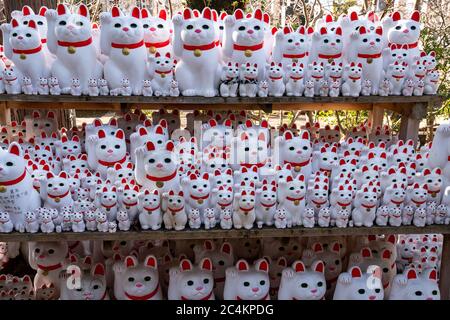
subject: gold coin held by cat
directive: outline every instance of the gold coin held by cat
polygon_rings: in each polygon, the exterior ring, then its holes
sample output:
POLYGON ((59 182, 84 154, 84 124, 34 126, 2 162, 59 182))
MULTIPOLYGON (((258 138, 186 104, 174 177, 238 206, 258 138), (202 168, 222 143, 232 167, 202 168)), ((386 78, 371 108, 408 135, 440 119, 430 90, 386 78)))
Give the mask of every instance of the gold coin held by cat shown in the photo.
POLYGON ((151 54, 155 54, 157 50, 156 51, 156 47, 152 46, 150 48, 149 46, 149 51, 151 54))
POLYGON ((0 186, 0 193, 3 193, 7 191, 6 187, 4 186, 0 186))
POLYGON ((49 272, 46 270, 45 270, 41 273, 45 276, 48 276, 49 272))
POLYGON ((122 50, 122 54, 126 56, 130 54, 130 50, 127 48, 123 48, 122 50))
POLYGON ((20 54, 20 56, 19 56, 21 60, 25 60, 27 58, 25 54, 20 54))
POLYGON ((158 188, 161 188, 165 185, 164 184, 162 181, 158 181, 157 180, 156 185, 158 188))
POLYGON ((76 50, 76 48, 72 46, 69 46, 67 49, 68 53, 71 54, 75 54, 76 50))
POLYGON ((244 55, 247 57, 251 57, 253 53, 251 50, 247 49, 246 51, 245 49, 244 55))
POLYGON ((199 57, 202 55, 202 51, 199 49, 195 49, 194 52, 194 56, 199 57))

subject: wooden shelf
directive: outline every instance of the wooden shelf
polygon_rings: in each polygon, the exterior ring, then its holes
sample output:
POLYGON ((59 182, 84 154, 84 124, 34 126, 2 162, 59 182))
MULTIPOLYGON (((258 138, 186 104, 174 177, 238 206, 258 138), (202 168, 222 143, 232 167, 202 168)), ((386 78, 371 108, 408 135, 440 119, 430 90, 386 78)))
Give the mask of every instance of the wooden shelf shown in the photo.
POLYGON ((376 226, 368 228, 364 227, 340 228, 301 228, 303 227, 283 229, 268 228, 246 230, 242 229, 238 229, 225 230, 221 229, 201 230, 192 230, 188 229, 181 231, 158 230, 156 231, 118 231, 114 233, 96 232, 90 232, 76 233, 72 232, 54 233, 47 234, 43 233, 20 233, 0 234, 0 242, 7 241, 64 241, 99 240, 158 240, 167 239, 172 240, 195 239, 247 238, 282 237, 332 236, 350 236, 376 234, 429 234, 433 233, 450 234, 450 226, 446 225, 432 225, 421 228, 413 226, 391 227, 382 227, 376 226))

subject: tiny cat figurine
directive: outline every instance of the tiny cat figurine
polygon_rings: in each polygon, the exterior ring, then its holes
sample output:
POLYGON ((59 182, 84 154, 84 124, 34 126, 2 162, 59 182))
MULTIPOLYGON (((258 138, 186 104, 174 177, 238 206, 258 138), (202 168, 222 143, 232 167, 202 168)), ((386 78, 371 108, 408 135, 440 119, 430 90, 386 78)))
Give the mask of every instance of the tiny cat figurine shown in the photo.
POLYGON ((221 82, 219 90, 221 97, 237 97, 237 91, 239 84, 239 63, 232 64, 234 63, 230 62, 222 68, 221 82))
POLYGON ((324 65, 322 62, 318 63, 317 61, 312 62, 314 63, 308 65, 308 71, 307 69, 308 77, 308 81, 312 81, 314 84, 314 95, 319 95, 320 91, 320 86, 321 82, 324 78, 325 74, 325 70, 324 65))
POLYGON ((187 221, 187 216, 185 210, 185 203, 183 190, 176 193, 172 190, 169 192, 163 194, 162 206, 162 210, 164 211, 163 219, 165 227, 167 230, 174 229, 178 231, 184 229, 186 225, 187 221))
POLYGON ((240 79, 239 88, 239 95, 243 97, 256 97, 258 90, 258 82, 257 78, 258 74, 258 68, 257 64, 252 64, 249 63, 241 65, 240 79))
POLYGON ((274 222, 274 215, 276 211, 277 199, 277 193, 276 184, 275 182, 271 185, 267 184, 263 184, 262 188, 256 189, 256 221, 258 228, 262 228, 263 225, 272 226, 274 222))
POLYGON ((372 81, 369 79, 365 79, 362 84, 361 95, 364 96, 370 96, 372 91, 372 81))
POLYGON ((214 208, 206 208, 204 214, 204 221, 205 229, 211 229, 215 228, 217 222, 216 221, 216 216, 214 208))
POLYGON ((440 74, 438 70, 430 70, 432 71, 428 71, 427 76, 426 74, 425 81, 424 94, 430 95, 435 94, 436 94, 438 87, 439 80, 440 76, 440 74))
POLYGON ((331 212, 329 208, 328 207, 324 207, 320 209, 318 215, 318 225, 321 227, 329 227, 331 219, 331 212))
POLYGON ((422 96, 424 92, 425 83, 424 80, 418 80, 415 82, 415 86, 413 90, 413 95, 416 96, 422 96))
POLYGON ((14 227, 14 226, 11 220, 8 212, 0 212, 0 233, 9 233, 13 231, 14 227))
POLYGON ((101 232, 109 232, 109 226, 108 217, 106 211, 98 209, 97 208, 96 215, 97 230, 101 232))
POLYGON ((35 212, 33 211, 29 211, 25 213, 24 226, 26 232, 31 233, 35 233, 39 231, 39 223, 38 218, 35 212))
POLYGON ((142 24, 140 8, 134 7, 132 8, 128 15, 124 15, 119 7, 113 6, 110 12, 103 12, 100 17, 102 28, 100 38, 101 52, 109 57, 104 66, 104 74, 109 87, 112 91, 121 90, 123 95, 142 95, 142 80, 146 78, 147 62, 147 53, 144 44, 144 30, 142 24), (123 79, 128 79, 130 88, 123 92, 123 79))
POLYGON ((86 226, 84 221, 83 212, 75 212, 71 221, 72 225, 72 231, 75 232, 84 232, 86 228, 86 226))
POLYGON ((80 84, 80 80, 77 78, 73 78, 71 82, 70 90, 70 94, 74 96, 81 96, 82 92, 81 86, 80 84))
POLYGON ((47 95, 49 94, 49 90, 48 79, 40 76, 38 84, 37 91, 39 95, 47 95))
POLYGON ((131 224, 129 215, 127 211, 122 209, 123 210, 119 210, 117 214, 117 218, 118 226, 119 230, 124 231, 128 231, 130 228, 131 224))
POLYGON ((109 95, 110 93, 109 86, 108 88, 107 80, 102 78, 100 78, 99 80, 98 78, 99 95, 104 96, 109 95))
POLYGON ((303 213, 302 221, 302 225, 306 228, 313 228, 315 225, 315 214, 314 209, 310 207, 306 207, 303 213))
POLYGON ((162 220, 162 216, 160 204, 160 196, 158 190, 154 190, 151 192, 147 189, 143 192, 139 193, 138 198, 139 220, 142 229, 146 230, 151 228, 153 230, 157 230, 161 228, 162 220))
POLYGON ((189 226, 192 229, 198 229, 201 227, 202 223, 201 217, 200 210, 195 208, 196 209, 191 209, 188 214, 189 226))
POLYGON ((151 80, 145 79, 143 81, 142 87, 143 87, 142 91, 142 95, 145 96, 152 96, 153 94, 152 86, 151 85, 151 80))
POLYGON ((179 267, 175 267, 169 270, 170 278, 168 292, 168 300, 215 300, 214 288, 213 264, 210 258, 205 257, 199 261, 198 265, 193 265, 191 261, 187 259, 182 259, 180 262, 179 267))
POLYGON ((392 88, 391 93, 393 95, 401 95, 402 91, 405 81, 406 74, 408 69, 408 64, 405 62, 400 63, 396 60, 393 64, 389 65, 387 73, 387 78, 388 76, 392 84, 392 88))
POLYGON ((134 256, 128 256, 122 261, 117 262, 113 264, 114 278, 114 295, 117 300, 136 300, 140 301, 155 300, 162 300, 162 291, 160 286, 158 268, 158 261, 154 255, 149 255, 141 262, 134 256))
POLYGON ((5 68, 3 71, 3 81, 6 93, 9 94, 20 94, 22 90, 20 82, 18 79, 19 74, 16 71, 15 66, 11 65, 10 66, 5 68))
POLYGON ((292 267, 285 268, 282 273, 279 290, 278 291, 278 300, 322 300, 326 292, 326 283, 324 273, 325 268, 323 262, 317 259, 312 265, 309 271, 301 260, 293 262, 292 267), (302 283, 299 287, 298 283, 302 283))
POLYGON ((404 86, 402 90, 402 94, 405 96, 412 96, 414 91, 415 85, 415 84, 414 80, 410 79, 407 79, 404 84, 404 86))
POLYGON ((232 212, 230 209, 224 209, 220 211, 220 227, 223 229, 229 230, 230 229, 233 227, 232 212))
POLYGON ((285 208, 278 208, 275 213, 274 216, 274 224, 276 228, 283 229, 287 228, 292 226, 292 219, 290 215, 285 208))
POLYGON ((344 69, 347 74, 347 76, 342 85, 342 96, 350 96, 357 97, 360 95, 362 87, 362 82, 361 78, 362 74, 362 64, 360 63, 356 64, 355 62, 351 62, 351 63, 344 68, 344 69))
MULTIPOLYGON (((209 8, 205 7, 200 15, 196 16, 192 10, 188 8, 184 9, 183 13, 175 15, 172 19, 174 27, 173 45, 174 55, 180 59, 176 66, 175 73, 181 94, 185 96, 199 96, 212 97, 216 95, 220 79, 219 50, 215 43, 216 33, 216 29, 214 25, 213 11, 209 8)), ((231 59, 239 63, 244 63, 241 61, 231 59)))
POLYGON ((89 96, 98 96, 100 92, 99 91, 98 83, 97 79, 89 79, 88 82, 88 92, 89 96))
POLYGON ((60 95, 61 93, 61 88, 60 88, 58 79, 55 77, 50 77, 49 80, 49 93, 52 95, 60 95))
POLYGON ((373 187, 365 187, 356 192, 354 203, 354 208, 352 212, 352 219, 355 226, 362 226, 371 227, 376 217, 376 206, 378 198, 377 193, 377 189, 373 187))
POLYGON ((308 80, 305 82, 305 86, 304 95, 306 97, 314 97, 314 87, 315 89, 314 81, 310 80, 308 80))
POLYGON ((71 83, 73 78, 80 79, 80 86, 83 94, 88 94, 88 80, 92 78, 98 79, 102 76, 103 66, 97 59, 96 49, 93 43, 89 11, 86 5, 82 4, 79 6, 76 13, 71 13, 68 6, 59 3, 56 10, 50 9, 46 11, 45 15, 48 23, 47 44, 49 51, 57 57, 51 68, 51 74, 58 79, 61 90, 64 94, 70 93, 71 83))
POLYGON ((241 259, 233 266, 226 269, 226 278, 224 288, 224 295, 223 293, 224 300, 270 300, 269 289, 270 291, 269 268, 269 263, 264 259, 260 259, 255 262, 253 266, 250 266, 247 261, 241 259))
POLYGON ((233 220, 234 227, 237 229, 244 227, 246 229, 252 229, 256 218, 255 209, 255 191, 244 190, 240 193, 235 194, 235 198, 233 220))
POLYGON ((299 63, 293 62, 288 69, 287 73, 286 94, 288 96, 297 96, 295 97, 302 96, 305 89, 304 82, 304 67, 303 63, 299 63))
POLYGON ((172 79, 170 83, 169 95, 172 97, 178 97, 180 94, 179 88, 178 81, 174 79, 172 79))
POLYGON ((27 95, 31 95, 34 94, 33 90, 32 81, 31 83, 31 78, 24 76, 22 79, 22 92, 27 95))
POLYGON ((154 75, 151 83, 154 96, 169 96, 170 94, 171 83, 173 79, 174 62, 170 53, 168 52, 162 57, 158 51, 152 60, 154 71, 154 75))
POLYGON ((417 227, 425 227, 426 224, 427 212, 425 208, 417 208, 419 209, 415 210, 413 218, 413 224, 417 227))
POLYGON ((319 96, 323 97, 327 97, 329 94, 329 82, 327 80, 323 79, 320 82, 319 87, 320 85, 319 92, 319 96))
POLYGON ((268 82, 264 80, 265 81, 260 81, 258 85, 258 97, 267 97, 269 93, 269 87, 268 82))
POLYGON ((283 96, 285 91, 284 76, 284 72, 283 65, 280 63, 276 64, 272 62, 269 67, 269 64, 266 69, 267 77, 266 81, 268 82, 269 86, 269 96, 272 96, 279 97, 283 96))

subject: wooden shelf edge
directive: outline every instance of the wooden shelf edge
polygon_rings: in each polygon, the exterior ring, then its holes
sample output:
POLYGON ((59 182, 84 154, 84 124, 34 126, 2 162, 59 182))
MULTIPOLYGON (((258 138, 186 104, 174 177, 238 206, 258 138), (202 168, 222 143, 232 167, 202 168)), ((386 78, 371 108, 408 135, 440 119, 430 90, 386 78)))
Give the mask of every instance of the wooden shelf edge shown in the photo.
POLYGON ((373 227, 333 228, 302 228, 304 227, 285 229, 267 228, 246 230, 240 229, 225 230, 221 229, 172 231, 167 230, 147 231, 119 231, 114 233, 90 232, 77 233, 71 232, 43 234, 45 233, 20 233, 0 234, 0 242, 57 241, 105 240, 159 240, 166 239, 170 240, 201 239, 242 238, 288 237, 335 236, 352 236, 376 234, 429 234, 433 233, 450 234, 450 226, 446 225, 432 225, 421 228, 413 226, 391 227, 381 227, 377 226, 373 227))

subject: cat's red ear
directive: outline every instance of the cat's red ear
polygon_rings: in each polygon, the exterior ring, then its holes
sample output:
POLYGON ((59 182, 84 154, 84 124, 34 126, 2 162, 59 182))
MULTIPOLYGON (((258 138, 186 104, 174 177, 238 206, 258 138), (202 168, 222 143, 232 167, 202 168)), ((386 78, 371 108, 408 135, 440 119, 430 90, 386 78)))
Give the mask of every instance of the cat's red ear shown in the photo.
POLYGON ((181 271, 188 271, 192 270, 193 267, 191 261, 187 259, 183 259, 180 263, 180 267, 181 271))
POLYGON ((85 17, 88 17, 89 13, 87 6, 83 4, 80 4, 80 5, 78 9, 78 14, 85 17))
POLYGON ((213 270, 213 267, 211 259, 207 258, 205 258, 200 262, 201 268, 202 270, 211 271, 213 270))
POLYGON ((135 257, 133 256, 127 256, 125 260, 125 264, 127 268, 134 267, 137 265, 137 262, 135 257))
POLYGON ((15 28, 19 26, 19 22, 15 19, 12 19, 11 24, 13 28, 15 28))
POLYGON ((8 152, 17 156, 20 156, 20 153, 21 149, 19 145, 17 143, 13 142, 9 145, 8 152))
POLYGON ((58 4, 57 7, 57 11, 58 15, 63 15, 67 13, 68 13, 68 9, 67 9, 66 5, 62 4, 58 4))
POLYGON ((238 261, 236 266, 237 266, 238 271, 247 271, 249 270, 249 266, 247 262, 248 261, 246 261, 242 259, 238 261))
POLYGON ((362 277, 362 273, 361 269, 357 266, 355 266, 351 268, 350 273, 353 279, 354 278, 360 278, 362 277))
POLYGON ((167 20, 167 15, 168 17, 167 11, 165 9, 161 9, 159 12, 158 17, 163 20, 167 20))
POLYGON ((105 275, 105 268, 103 264, 99 263, 97 263, 94 268, 94 275, 98 275, 103 276, 105 275))
POLYGON ((145 266, 151 267, 156 269, 157 267, 157 260, 154 255, 150 255, 146 257, 145 262, 144 261, 145 266))

